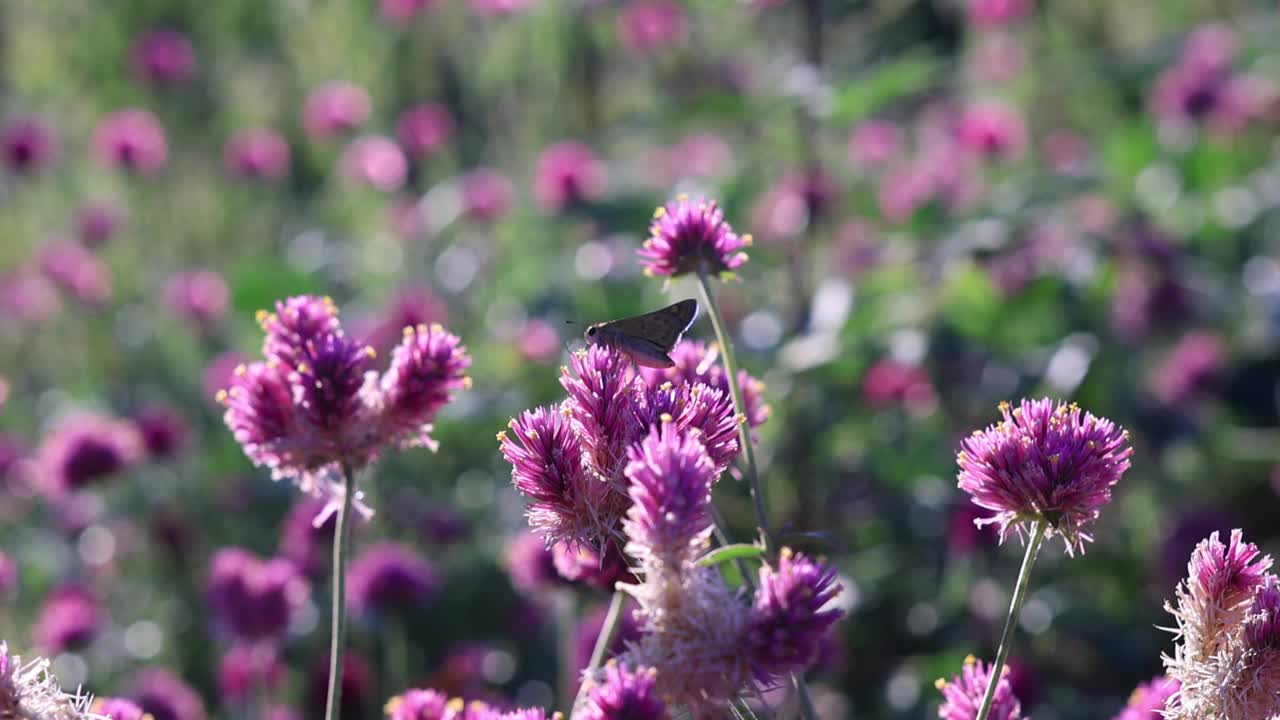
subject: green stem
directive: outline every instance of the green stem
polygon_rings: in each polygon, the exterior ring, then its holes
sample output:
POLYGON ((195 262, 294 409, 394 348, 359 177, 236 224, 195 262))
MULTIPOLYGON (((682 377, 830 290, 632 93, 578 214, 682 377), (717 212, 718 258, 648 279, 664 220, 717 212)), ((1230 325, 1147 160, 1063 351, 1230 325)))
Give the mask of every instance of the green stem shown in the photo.
POLYGON ((767 554, 773 555, 773 541, 762 488, 758 474, 745 404, 739 384, 732 346, 720 312, 710 286, 710 279, 705 271, 700 271, 697 275, 703 300, 708 310, 720 347, 730 391, 739 420, 739 441, 746 459, 746 475, 767 554))
POLYGON ((577 716, 580 707, 586 698, 587 684, 585 678, 593 677, 604 662, 605 657, 617 634, 620 627, 626 598, 626 594, 620 590, 615 589, 610 602, 604 622, 595 643, 588 667, 580 684, 572 708, 571 717, 577 716))
POLYGON ((350 518, 355 492, 355 475, 350 465, 344 462, 341 469, 344 492, 342 505, 336 521, 333 550, 333 585, 330 658, 325 720, 338 720, 340 711, 346 624, 345 611, 346 561, 350 532, 350 518))
POLYGON ((1010 649, 1013 631, 1028 589, 1031 572, 1047 528, 1045 520, 1035 520, 1031 525, 1029 532, 1030 536, 1009 609, 996 658, 991 670, 990 678, 976 720, 986 720, 990 710, 998 683, 1010 649))

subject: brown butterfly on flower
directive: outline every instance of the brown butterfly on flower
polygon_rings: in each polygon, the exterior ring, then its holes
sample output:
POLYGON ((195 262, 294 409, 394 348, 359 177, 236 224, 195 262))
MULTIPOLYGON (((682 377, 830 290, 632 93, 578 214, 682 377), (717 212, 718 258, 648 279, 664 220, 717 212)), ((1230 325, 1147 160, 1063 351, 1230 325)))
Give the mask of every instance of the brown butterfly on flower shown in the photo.
POLYGON ((585 340, 590 344, 615 348, 626 354, 639 365, 656 368, 670 368, 675 364, 668 355, 682 336, 695 321, 698 310, 697 300, 686 299, 660 309, 640 315, 589 325, 584 334, 585 340))

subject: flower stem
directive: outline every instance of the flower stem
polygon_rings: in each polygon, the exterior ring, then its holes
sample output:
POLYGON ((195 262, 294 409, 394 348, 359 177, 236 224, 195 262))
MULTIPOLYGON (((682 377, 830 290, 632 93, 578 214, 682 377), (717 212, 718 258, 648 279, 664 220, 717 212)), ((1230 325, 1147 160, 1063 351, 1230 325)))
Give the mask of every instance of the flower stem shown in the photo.
POLYGON ((1000 645, 991 672, 985 694, 975 720, 986 720, 1010 649, 1013 631, 1028 589, 1031 572, 1047 528, 1045 520, 1037 520, 1032 522, 1029 532, 1030 536, 1002 634, 1000 645))
POLYGON ((571 717, 577 716, 580 706, 586 699, 587 683, 584 678, 593 677, 605 661, 605 657, 617 634, 620 627, 626 598, 626 594, 619 590, 615 589, 610 602, 605 619, 595 643, 588 667, 580 684, 572 708, 571 717))
POLYGON ((738 425, 740 445, 743 449, 746 461, 746 475, 754 505, 758 523, 764 540, 767 555, 771 555, 774 549, 762 487, 759 479, 746 409, 739 383, 732 345, 710 286, 710 279, 705 271, 699 271, 697 275, 702 296, 712 322, 721 351, 730 392, 740 421, 738 425))
POLYGON ((333 550, 333 585, 330 658, 325 720, 337 720, 340 712, 346 622, 345 613, 346 560, 350 531, 350 518, 355 492, 355 475, 353 469, 344 461, 341 470, 344 490, 342 506, 336 521, 333 550))

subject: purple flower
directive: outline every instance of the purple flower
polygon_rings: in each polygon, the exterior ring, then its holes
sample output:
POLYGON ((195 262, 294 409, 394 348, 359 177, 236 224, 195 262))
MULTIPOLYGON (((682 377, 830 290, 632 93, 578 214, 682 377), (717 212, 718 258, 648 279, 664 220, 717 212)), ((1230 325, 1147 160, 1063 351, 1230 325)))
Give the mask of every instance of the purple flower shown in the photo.
POLYGON ((655 689, 657 671, 652 668, 639 668, 632 670, 611 659, 605 667, 603 679, 590 687, 586 701, 586 707, 581 717, 585 720, 664 720, 670 716, 665 704, 655 689))
POLYGON ((877 362, 871 366, 863 377, 861 391, 863 401, 872 408, 882 408, 897 404, 901 404, 915 413, 936 408, 936 399, 933 387, 925 368, 887 358, 877 362))
POLYGON ((1014 107, 998 101, 979 101, 966 108, 961 115, 957 131, 961 144, 980 156, 992 158, 1010 158, 1022 156, 1027 145, 1026 129, 1021 116, 1014 107))
POLYGON ((131 700, 120 698, 100 698, 95 700, 91 708, 92 713, 106 717, 110 720, 148 720, 149 717, 142 708, 131 700))
POLYGON ((454 122, 452 117, 444 107, 435 103, 424 103, 407 108, 400 116, 396 128, 396 136, 407 153, 414 158, 424 158, 434 153, 446 144, 454 132, 454 122))
POLYGON ((679 431, 697 433, 718 474, 727 469, 739 451, 738 423, 731 396, 728 391, 714 388, 699 382, 681 384, 675 387, 668 381, 656 387, 648 387, 643 397, 642 416, 646 418, 646 426, 656 426, 669 416, 679 431))
POLYGON ((105 305, 112 297, 112 277, 109 269, 102 260, 80 244, 69 240, 55 239, 46 243, 40 250, 40 266, 49 279, 86 305, 97 307, 105 305))
POLYGON ((391 192, 402 187, 408 175, 408 162, 400 146, 390 139, 382 136, 362 136, 353 140, 344 152, 343 163, 347 176, 358 182, 366 184, 381 192, 391 192))
POLYGON ((187 37, 181 33, 170 29, 163 29, 150 32, 140 38, 134 46, 132 54, 132 63, 135 74, 144 81, 160 86, 169 86, 183 84, 191 78, 195 69, 195 53, 187 37))
POLYGON ((361 614, 401 611, 425 603, 437 591, 439 584, 436 568, 406 545, 384 542, 367 547, 353 562, 350 569, 347 600, 354 611, 361 614))
MULTIPOLYGON (((1251 607, 1244 620, 1244 638, 1250 651, 1256 654, 1280 651, 1280 579, 1272 575, 1267 577, 1256 593, 1251 607)), ((1275 659, 1280 660, 1280 654, 1275 659)))
POLYGON ((56 587, 46 596, 32 632, 35 643, 50 656, 66 651, 82 649, 94 640, 108 621, 106 612, 97 598, 88 588, 76 583, 66 583, 56 587))
POLYGON ((450 401, 455 391, 470 387, 471 381, 465 372, 472 362, 459 338, 438 324, 404 327, 402 342, 393 350, 391 364, 381 379, 381 438, 402 447, 425 446, 434 449, 435 443, 429 436, 431 424, 439 410, 450 401))
POLYGON ((363 88, 348 82, 335 82, 318 87, 308 96, 303 109, 303 125, 306 132, 313 140, 327 140, 351 131, 363 125, 370 115, 372 105, 369 95, 363 88))
POLYGON ((1208 330, 1191 332, 1183 336, 1156 369, 1152 381, 1153 389, 1158 400, 1167 407, 1177 407, 1188 401, 1201 391, 1210 388, 1216 380, 1226 361, 1226 349, 1217 333, 1208 330))
POLYGON ((132 424, 92 414, 79 414, 60 421, 43 439, 37 453, 39 466, 47 489, 54 494, 62 494, 100 483, 113 476, 130 469, 140 458, 142 451, 141 441, 132 424))
POLYGON ((363 334, 369 344, 381 352, 388 352, 404 340, 404 329, 443 323, 447 317, 447 308, 444 301, 430 288, 424 285, 409 285, 396 290, 379 316, 365 321, 366 330, 363 334))
POLYGON ((279 476, 294 476, 306 471, 312 464, 308 448, 297 439, 299 432, 299 418, 293 403, 293 389, 278 365, 258 362, 237 367, 229 388, 218 392, 218 400, 225 405, 224 421, 253 464, 270 468, 279 476))
POLYGON ((723 213, 714 201, 702 200, 692 203, 683 195, 657 210, 650 228, 651 236, 638 252, 646 273, 650 275, 677 276, 693 272, 705 272, 709 274, 723 274, 729 272, 747 262, 747 254, 741 250, 751 244, 750 236, 738 236, 724 219, 723 213))
POLYGON ((114 205, 98 202, 84 205, 78 212, 76 221, 79 239, 82 244, 90 248, 98 248, 105 244, 115 232, 121 222, 123 213, 114 205))
POLYGON ((548 212, 560 212, 574 205, 588 202, 599 198, 604 192, 606 184, 605 166, 589 147, 577 141, 563 141, 547 147, 538 158, 535 170, 534 197, 539 207, 548 212))
POLYGON ((384 707, 387 720, 444 720, 457 717, 460 713, 459 703, 452 703, 446 695, 433 689, 412 689, 391 698, 384 707))
POLYGON ((1163 720, 1164 715, 1163 711, 1170 707, 1170 701, 1180 688, 1177 680, 1162 676, 1140 685, 1134 690, 1125 708, 1112 720, 1163 720))
POLYGON ((191 322, 203 331, 208 331, 218 324, 227 312, 230 302, 230 291, 223 277, 215 271, 204 269, 197 269, 179 273, 170 277, 166 284, 165 295, 170 312, 180 319, 191 322))
POLYGON ((513 587, 519 592, 533 596, 545 591, 558 585, 560 580, 552 552, 547 546, 546 541, 537 534, 521 533, 508 542, 504 555, 504 563, 513 587))
POLYGON ((167 668, 156 667, 142 671, 134 678, 130 695, 139 706, 156 720, 206 720, 206 712, 203 701, 198 693, 178 676, 167 668))
POLYGON ((387 22, 398 25, 406 25, 419 14, 434 4, 435 0, 379 0, 379 8, 383 17, 387 22))
POLYGON ((626 470, 632 504, 623 525, 628 538, 627 552, 639 558, 653 558, 663 563, 678 565, 706 544, 711 528, 709 510, 711 487, 717 476, 716 469, 700 439, 693 433, 677 431, 673 423, 664 422, 660 429, 653 429, 641 443, 629 449, 626 470))
POLYGON ((19 572, 17 564, 6 554, 0 551, 0 596, 5 596, 10 594, 15 591, 18 585, 19 577, 19 572))
POLYGON ((105 116, 99 123, 94 133, 93 144, 97 158, 106 166, 118 168, 142 175, 151 175, 163 169, 168 157, 168 147, 163 127, 150 111, 134 108, 117 110, 105 116))
POLYGON ((967 0, 967 12, 969 20, 972 24, 980 28, 996 28, 1008 25, 1021 19, 1030 14, 1032 7, 1032 0, 967 0))
POLYGON ((236 643, 223 656, 219 662, 217 674, 217 686, 220 697, 236 701, 244 701, 264 690, 269 691, 279 687, 284 676, 284 666, 281 661, 279 651, 273 642, 236 643))
POLYGON ((479 167, 466 172, 460 179, 460 189, 464 214, 470 219, 476 221, 493 221, 505 216, 514 204, 516 191, 514 186, 508 178, 495 168, 479 167))
POLYGON ((839 593, 835 570, 784 548, 779 555, 777 569, 765 564, 760 570, 759 583, 746 640, 754 672, 759 680, 766 682, 794 671, 803 671, 817 660, 824 637, 844 613, 838 609, 824 609, 839 593))
POLYGON ((325 335, 341 332, 337 307, 330 298, 304 295, 290 297, 282 301, 277 301, 274 312, 259 311, 257 319, 265 334, 262 353, 267 360, 281 364, 286 372, 293 371, 300 362, 299 353, 303 352, 308 344, 325 335))
POLYGON ((253 180, 279 180, 286 176, 290 168, 291 152, 287 141, 279 134, 272 130, 264 128, 254 128, 239 132, 228 141, 224 153, 224 164, 228 173, 237 177, 253 180))
MULTIPOLYGON (((668 355, 675 365, 667 369, 641 368, 641 373, 649 386, 659 386, 664 382, 670 382, 676 385, 702 383, 729 395, 728 378, 718 360, 719 347, 699 341, 681 340, 668 355)), ((738 370, 738 383, 742 393, 748 421, 752 428, 758 428, 768 419, 771 409, 762 396, 766 388, 764 383, 753 377, 745 370, 738 370)))
POLYGON ((631 361, 625 353, 599 345, 593 345, 584 351, 574 353, 570 361, 572 371, 562 368, 560 382, 569 395, 563 408, 581 448, 584 469, 606 483, 619 486, 627 447, 639 438, 644 430, 638 419, 638 408, 634 390, 636 384, 631 361))
POLYGON ((185 446, 189 435, 189 428, 185 419, 172 407, 156 405, 144 409, 133 418, 134 425, 149 456, 155 459, 164 459, 174 456, 185 446))
POLYGON ((853 164, 860 169, 879 169, 891 160, 901 149, 903 142, 903 133, 899 126, 891 122, 880 120, 871 120, 858 125, 851 134, 848 145, 848 155, 853 164))
POLYGON ((236 637, 248 640, 261 640, 283 636, 309 592, 307 584, 293 563, 280 557, 264 561, 248 551, 240 548, 230 547, 219 550, 212 559, 209 571, 208 590, 209 602, 221 621, 236 637))
POLYGON ((1061 534, 1068 553, 1083 552, 1085 543, 1093 539, 1087 531, 1111 498, 1111 490, 1131 464, 1127 432, 1110 421, 1083 411, 1078 407, 1047 399, 1035 401, 1023 400, 1017 408, 1003 402, 1000 407, 1004 420, 966 438, 957 457, 959 487, 969 493, 977 505, 997 514, 975 522, 980 525, 998 523, 1003 541, 1011 527, 1025 533, 1025 521, 1045 520, 1051 531, 1061 534))
POLYGON ((0 275, 0 307, 18 323, 29 326, 42 324, 56 315, 61 306, 57 290, 49 280, 42 274, 29 267, 23 267, 10 272, 0 275))
POLYGON ((330 561, 332 541, 336 525, 336 514, 326 514, 322 523, 317 527, 315 520, 325 511, 327 504, 324 500, 313 498, 304 498, 294 503, 282 525, 279 546, 281 555, 293 562, 309 577, 316 578, 327 568, 330 561))
POLYGON ((662 48, 683 44, 688 34, 688 19, 681 5, 671 0, 638 0, 627 4, 619 12, 617 20, 617 33, 622 43, 630 52, 646 55, 662 48))
POLYGON ((3 161, 7 169, 14 174, 33 175, 48 169, 56 161, 59 149, 58 139, 51 127, 42 120, 34 116, 22 116, 9 121, 0 132, 0 149, 3 153, 3 161))
POLYGON ((1235 609, 1250 598, 1256 589, 1262 585, 1273 563, 1270 555, 1263 555, 1256 545, 1244 541, 1242 530, 1236 529, 1231 532, 1228 543, 1224 545, 1219 539, 1219 533, 1214 532, 1196 547, 1188 564, 1187 590, 1199 603, 1227 610, 1235 609))
MULTIPOLYGON (((975 720, 991 677, 991 667, 969 655, 965 661, 961 674, 956 676, 949 682, 943 679, 937 680, 936 685, 944 697, 944 701, 938 711, 938 717, 944 720, 975 720)), ((1029 720, 1022 715, 1021 704, 1013 692, 1007 677, 1007 672, 1003 672, 998 682, 987 720, 1029 720)))
POLYGON ((605 546, 603 557, 599 551, 585 544, 576 544, 558 543, 551 549, 554 567, 560 577, 571 582, 581 582, 591 587, 608 591, 613 590, 616 582, 633 582, 634 578, 616 542, 610 541, 605 546))

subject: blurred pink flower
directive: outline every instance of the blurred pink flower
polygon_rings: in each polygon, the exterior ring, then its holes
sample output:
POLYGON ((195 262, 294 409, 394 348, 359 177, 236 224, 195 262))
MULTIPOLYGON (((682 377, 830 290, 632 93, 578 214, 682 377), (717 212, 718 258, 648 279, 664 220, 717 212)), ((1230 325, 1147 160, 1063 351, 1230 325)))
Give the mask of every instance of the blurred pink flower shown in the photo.
POLYGON ((508 540, 503 556, 503 565, 507 571, 512 587, 519 592, 532 596, 537 596, 563 583, 557 571, 552 552, 547 546, 546 540, 539 535, 531 532, 522 532, 508 540))
POLYGON ((349 82, 334 82, 317 87, 307 98, 303 110, 303 127, 311 140, 326 140, 356 129, 365 123, 372 110, 371 100, 367 92, 359 86, 349 82))
POLYGON ((194 50, 188 38, 180 32, 169 29, 158 29, 139 37, 132 50, 132 65, 135 75, 143 81, 159 86, 169 86, 183 84, 191 78, 195 71, 196 61, 194 50))
POLYGON ((994 83, 1003 83, 1014 79, 1020 72, 1025 64, 1025 52, 1022 42, 1016 37, 1001 33, 991 33, 981 38, 973 52, 972 63, 974 70, 983 80, 994 83))
MULTIPOLYGON (((938 717, 944 720, 976 720, 992 673, 992 667, 970 656, 965 660, 962 672, 948 681, 939 679, 935 685, 942 694, 944 701, 938 712, 938 717)), ((1021 704, 1008 680, 1007 665, 998 680, 987 720, 1030 720, 1022 714, 1021 704)))
POLYGON ((90 202, 81 207, 77 214, 76 223, 78 230, 78 236, 82 244, 90 248, 98 248, 105 244, 116 231, 123 218, 123 213, 116 205, 100 202, 90 202))
POLYGON ((42 439, 37 453, 42 485, 51 495, 59 496, 100 483, 131 468, 140 460, 143 451, 142 440, 132 423, 92 414, 82 413, 61 419, 42 439))
POLYGON ((129 696, 154 720, 206 720, 207 715, 203 701, 199 693, 170 669, 162 667, 152 667, 139 672, 132 681, 129 696))
POLYGON ((236 643, 220 659, 217 674, 217 687, 221 696, 234 701, 243 701, 262 691, 270 691, 278 687, 283 679, 285 669, 276 646, 269 642, 236 643))
POLYGON ((822 214, 835 200, 840 195, 834 179, 822 171, 810 172, 803 170, 795 170, 785 174, 758 200, 752 211, 752 226, 762 239, 778 242, 792 240, 800 235, 815 218, 810 216, 822 214))
POLYGON ((552 145, 543 150, 537 162, 535 173, 534 198, 541 209, 551 212, 559 212, 573 205, 598 199, 604 192, 606 183, 605 167, 590 147, 575 141, 564 141, 552 145))
POLYGON ((975 102, 964 109, 959 119, 957 131, 959 141, 976 154, 991 158, 1015 158, 1021 156, 1027 145, 1027 132, 1020 113, 1015 107, 1000 101, 987 100, 975 102))
POLYGON ((3 161, 7 169, 14 174, 36 174, 51 167, 58 157, 59 143, 52 127, 40 118, 33 116, 19 116, 8 122, 0 132, 0 149, 3 153, 3 161))
POLYGON ((287 141, 275 131, 263 127, 240 131, 229 140, 224 151, 224 162, 227 172, 237 177, 248 179, 277 180, 285 176, 289 170, 291 153, 287 141))
POLYGON ((665 47, 683 44, 688 32, 688 21, 684 9, 675 0, 632 0, 621 8, 617 17, 617 33, 624 47, 633 52, 645 54, 665 47))
POLYGON ((151 175, 163 169, 168 157, 168 147, 164 130, 153 114, 144 109, 129 108, 108 113, 99 123, 93 134, 93 146, 98 160, 108 167, 115 167, 142 175, 151 175))
POLYGON ((1196 394, 1210 386, 1217 378, 1227 359, 1226 349, 1219 335, 1214 331, 1202 330, 1190 332, 1182 337, 1155 370, 1151 382, 1157 400, 1167 407, 1175 408, 1192 399, 1196 394))
POLYGON ((133 418, 134 425, 149 457, 156 459, 168 459, 181 451, 189 440, 190 429, 184 417, 174 408, 163 405, 151 405, 136 414, 133 418))
POLYGON ((889 121, 877 120, 869 120, 858 125, 851 133, 848 146, 849 157, 854 166, 861 170, 869 170, 881 168, 901 151, 903 143, 903 133, 899 126, 889 121))
POLYGON ((443 299, 426 285, 409 285, 396 290, 388 300, 386 306, 379 315, 366 335, 366 341, 381 353, 389 352, 392 347, 403 339, 405 329, 435 323, 444 323, 447 319, 447 307, 443 299))
POLYGON ((895 404, 901 404, 915 414, 926 414, 934 408, 937 402, 933 386, 925 369, 919 366, 900 362, 890 359, 885 359, 877 362, 869 368, 863 378, 862 387, 862 398, 869 407, 880 408, 895 404))
POLYGON ((1162 676, 1140 685, 1134 690, 1124 710, 1112 720, 1165 720, 1165 710, 1172 708, 1177 702, 1173 699, 1180 687, 1179 681, 1162 676))
POLYGON ((469 0, 469 5, 473 12, 483 17, 501 17, 515 14, 523 11, 532 6, 535 0, 469 0))
POLYGON ((47 277, 82 303, 92 306, 103 306, 110 300, 112 295, 112 279, 110 271, 100 258, 78 243, 66 239, 56 238, 44 244, 40 251, 40 263, 43 271, 47 277))
POLYGON ((561 336, 554 327, 545 321, 534 318, 526 321, 522 327, 517 343, 522 357, 535 362, 546 363, 553 361, 560 355, 561 347, 561 336))
POLYGON ((434 6, 436 0, 379 0, 379 9, 384 20, 390 23, 398 25, 406 25, 418 15, 434 6))
POLYGON ((75 583, 65 583, 55 587, 45 598, 32 630, 32 636, 36 644, 46 654, 55 655, 65 651, 82 649, 90 643, 101 633, 109 618, 99 599, 85 586, 75 583))
POLYGON ((23 325, 38 325, 47 321, 57 314, 61 306, 56 287, 41 273, 24 267, 8 273, 0 274, 0 308, 3 312, 0 316, 6 319, 0 323, 0 328, 7 328, 10 322, 23 325))
POLYGON ((249 551, 236 547, 225 547, 216 552, 210 562, 208 573, 208 596, 210 605, 221 624, 237 638, 252 641, 281 638, 288 631, 290 624, 306 603, 310 590, 308 584, 293 563, 283 558, 262 559, 249 551))
POLYGON ((434 103, 425 103, 408 108, 401 114, 396 127, 397 138, 408 154, 415 158, 421 158, 431 155, 442 147, 452 136, 454 129, 454 122, 452 117, 442 105, 434 103))
POLYGON ((347 175, 355 180, 366 183, 378 190, 388 192, 399 189, 405 182, 408 172, 408 162, 400 146, 390 139, 380 136, 364 136, 354 139, 344 153, 343 164, 347 175))
POLYGON ((230 291, 224 279, 215 271, 204 269, 196 269, 176 274, 169 279, 166 285, 165 295, 169 310, 178 318, 194 324, 198 330, 208 331, 221 321, 229 308, 230 300, 230 291))
POLYGON ((498 170, 486 167, 477 167, 465 173, 460 179, 463 213, 470 219, 480 221, 489 221, 496 220, 506 215, 511 209, 515 201, 516 189, 512 182, 498 170))
POLYGON ((1077 175, 1086 170, 1090 160, 1091 150, 1089 142, 1080 134, 1067 130, 1057 130, 1048 134, 1041 143, 1041 150, 1045 163, 1056 173, 1064 175, 1077 175))
POLYGON ((1032 0, 967 0, 967 12, 970 22, 977 27, 989 29, 1004 26, 1020 20, 1029 15, 1032 9, 1032 0))

